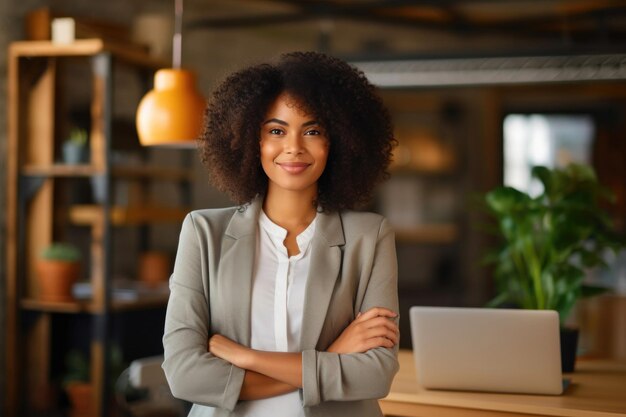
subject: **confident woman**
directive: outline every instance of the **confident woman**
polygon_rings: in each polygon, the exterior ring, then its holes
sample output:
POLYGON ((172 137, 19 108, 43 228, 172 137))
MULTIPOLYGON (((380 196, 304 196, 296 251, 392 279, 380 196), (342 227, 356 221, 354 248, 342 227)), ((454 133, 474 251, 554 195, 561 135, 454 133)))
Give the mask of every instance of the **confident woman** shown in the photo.
POLYGON ((351 211, 368 199, 375 184, 385 177, 394 141, 389 115, 365 76, 344 62, 319 53, 284 54, 277 63, 253 66, 229 76, 212 96, 206 114, 205 128, 200 141, 200 151, 212 182, 234 200, 239 207, 193 211, 183 223, 173 275, 164 334, 165 360, 163 364, 173 395, 194 403, 190 416, 381 416, 376 399, 386 396, 397 369, 398 326, 397 270, 394 236, 386 220, 377 214, 351 211))

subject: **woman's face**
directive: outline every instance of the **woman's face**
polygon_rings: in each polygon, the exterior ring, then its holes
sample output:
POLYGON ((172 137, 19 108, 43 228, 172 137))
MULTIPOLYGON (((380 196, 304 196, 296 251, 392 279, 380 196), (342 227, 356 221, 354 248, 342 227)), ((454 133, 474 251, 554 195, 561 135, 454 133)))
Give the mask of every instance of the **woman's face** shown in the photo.
POLYGON ((315 118, 300 106, 297 100, 286 93, 282 93, 269 107, 261 127, 260 140, 260 154, 262 166, 269 179, 269 186, 291 191, 317 191, 317 182, 325 168, 328 156, 329 142, 325 131, 315 118))

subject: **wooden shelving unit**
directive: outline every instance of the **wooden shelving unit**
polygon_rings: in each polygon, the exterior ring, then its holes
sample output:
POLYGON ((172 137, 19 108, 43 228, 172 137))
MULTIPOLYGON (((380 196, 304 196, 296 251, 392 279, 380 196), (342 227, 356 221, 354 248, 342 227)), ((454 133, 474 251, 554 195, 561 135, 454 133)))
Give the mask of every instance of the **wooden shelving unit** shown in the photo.
POLYGON ((38 177, 90 177, 96 175, 100 175, 104 173, 102 170, 90 165, 75 165, 53 164, 51 165, 30 165, 24 166, 21 172, 23 176, 38 177))
POLYGON ((93 417, 108 416, 107 371, 108 327, 113 313, 165 307, 169 295, 162 291, 142 292, 132 299, 118 299, 112 286, 112 228, 116 226, 138 226, 164 222, 180 222, 188 210, 184 207, 124 206, 114 204, 112 190, 115 180, 128 180, 146 184, 153 180, 174 182, 188 186, 193 177, 190 170, 152 166, 114 166, 111 161, 114 80, 112 75, 114 63, 120 63, 146 76, 168 64, 152 58, 141 48, 107 42, 99 39, 85 39, 66 45, 60 45, 45 41, 26 41, 12 43, 9 48, 8 79, 8 101, 7 266, 7 324, 5 329, 7 344, 7 403, 8 417, 14 417, 31 414, 31 401, 25 393, 45 389, 50 385, 51 363, 64 358, 51 358, 50 347, 53 325, 52 314, 90 314, 93 321, 90 342, 91 379, 95 388, 94 399, 97 410, 93 417), (88 228, 90 233, 89 264, 86 274, 92 289, 92 296, 88 299, 62 303, 45 302, 38 299, 35 261, 42 248, 56 240, 57 221, 88 228), (90 144, 89 162, 81 165, 58 164, 56 156, 60 143, 56 133, 57 114, 56 101, 65 92, 57 89, 57 79, 62 68, 60 60, 84 56, 79 65, 91 65, 90 144), (96 177, 103 183, 104 193, 98 204, 84 205, 59 204, 55 191, 63 181, 96 177), (26 312, 29 316, 28 329, 23 321, 26 312))
MULTIPOLYGON (((189 211, 187 208, 175 208, 147 206, 145 207, 111 207, 109 210, 109 221, 111 225, 118 226, 125 226, 147 224, 158 222, 181 222, 189 211)), ((77 225, 93 225, 103 221, 105 211, 102 206, 94 205, 80 205, 69 208, 69 218, 71 222, 77 225)))
MULTIPOLYGON (((62 302, 52 302, 33 299, 22 299, 20 303, 21 308, 27 310, 43 312, 74 313, 90 313, 95 314, 100 312, 93 303, 86 301, 62 302)), ((167 303, 169 294, 154 294, 150 295, 141 295, 135 300, 111 300, 110 311, 117 312, 145 309, 150 308, 165 307, 167 303)))
POLYGON ((457 225, 453 224, 426 224, 419 227, 407 229, 396 229, 395 234, 396 240, 400 242, 409 243, 438 244, 447 244, 455 242, 458 238, 459 234, 457 225))
POLYGON ((167 67, 169 64, 148 55, 144 47, 107 41, 100 39, 80 39, 68 44, 56 44, 49 41, 22 41, 12 43, 10 47, 10 55, 17 57, 30 57, 28 58, 40 57, 49 58, 49 57, 94 56, 104 53, 113 55, 115 59, 121 62, 138 67, 156 70, 162 68, 167 67))

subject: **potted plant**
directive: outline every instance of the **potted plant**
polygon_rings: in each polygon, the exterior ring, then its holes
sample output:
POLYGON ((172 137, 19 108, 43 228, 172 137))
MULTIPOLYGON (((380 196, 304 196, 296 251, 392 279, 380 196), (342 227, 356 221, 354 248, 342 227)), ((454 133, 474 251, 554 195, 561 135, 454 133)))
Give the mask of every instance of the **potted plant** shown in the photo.
POLYGON ((614 233, 610 218, 600 204, 601 200, 611 200, 612 194, 599 183, 593 169, 586 165, 572 164, 563 169, 549 169, 545 167, 535 167, 531 174, 543 184, 544 191, 535 197, 511 187, 499 187, 488 193, 485 198, 489 210, 498 222, 497 232, 503 241, 501 246, 486 258, 496 266, 494 272, 498 295, 490 302, 489 306, 513 305, 528 309, 550 309, 559 312, 561 327, 562 364, 564 372, 573 371, 577 342, 577 330, 565 328, 564 324, 577 300, 582 297, 602 293, 606 288, 584 285, 585 269, 606 266, 603 257, 607 250, 617 251, 624 246, 623 240, 614 233))
POLYGON ((151 288, 157 288, 167 282, 171 272, 171 266, 170 257, 167 252, 153 250, 155 251, 145 251, 140 254, 138 265, 138 277, 140 282, 151 288))
POLYGON ((68 244, 55 242, 43 250, 36 266, 40 285, 40 298, 46 301, 65 302, 73 300, 72 291, 73 284, 78 280, 80 269, 80 263, 81 255, 79 250, 75 246, 68 244))
MULTIPOLYGON (((94 393, 94 388, 90 376, 90 365, 88 359, 84 353, 78 350, 70 350, 65 357, 65 373, 63 377, 63 385, 73 410, 72 416, 82 416, 89 417, 95 414, 94 393)), ((109 365, 108 363, 110 393, 113 394, 116 380, 126 366, 123 360, 122 351, 118 345, 114 344, 110 347, 109 354, 109 365)))
POLYGON ((62 147, 63 155, 63 161, 67 164, 79 164, 87 162, 87 140, 88 136, 86 130, 81 128, 72 128, 68 139, 64 142, 62 147))
POLYGON ((63 379, 63 385, 66 392, 75 415, 91 415, 95 410, 93 398, 93 386, 90 380, 89 363, 85 355, 80 350, 70 350, 65 357, 66 373, 63 379))

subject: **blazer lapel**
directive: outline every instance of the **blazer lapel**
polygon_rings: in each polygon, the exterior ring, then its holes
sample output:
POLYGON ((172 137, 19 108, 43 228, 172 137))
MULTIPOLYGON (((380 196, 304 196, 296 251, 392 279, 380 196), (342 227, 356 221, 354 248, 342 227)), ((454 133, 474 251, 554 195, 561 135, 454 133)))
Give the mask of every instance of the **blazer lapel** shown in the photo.
POLYGON ((223 295, 223 300, 228 300, 233 304, 227 307, 223 320, 227 324, 226 329, 230 330, 238 342, 249 347, 251 335, 250 324, 251 296, 254 262, 256 250, 256 238, 258 217, 263 201, 258 197, 243 211, 235 212, 226 230, 222 245, 222 251, 218 273, 218 282, 221 288, 218 293, 223 295))
POLYGON ((310 268, 306 286, 300 345, 300 350, 315 349, 321 332, 337 278, 340 272, 342 255, 340 246, 345 244, 343 230, 339 213, 319 213, 314 237, 312 241, 310 268))

